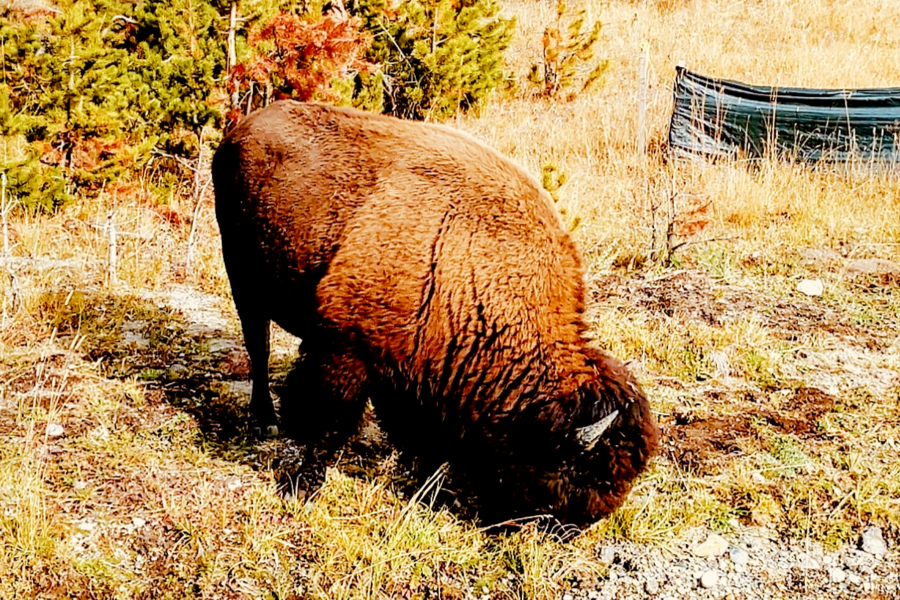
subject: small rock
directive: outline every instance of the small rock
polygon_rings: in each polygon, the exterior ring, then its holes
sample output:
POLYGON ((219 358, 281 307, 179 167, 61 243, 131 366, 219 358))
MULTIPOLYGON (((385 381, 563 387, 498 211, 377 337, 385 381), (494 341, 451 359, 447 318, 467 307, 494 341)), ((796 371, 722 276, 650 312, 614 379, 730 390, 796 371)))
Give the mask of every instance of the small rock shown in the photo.
POLYGON ((91 532, 96 528, 96 524, 93 520, 89 519, 85 519, 78 524, 77 528, 82 531, 87 532, 91 532))
POLYGON ((872 526, 867 528, 863 533, 860 546, 862 550, 875 556, 884 556, 887 552, 887 547, 883 537, 881 528, 872 526))
POLYGON ((716 534, 711 534, 707 539, 707 540, 693 549, 693 555, 700 557, 717 557, 722 555, 728 550, 728 542, 723 538, 716 534))
POLYGON ((146 523, 145 519, 144 519, 140 517, 134 517, 132 520, 132 525, 136 528, 142 528, 146 523))
POLYGON ((801 263, 807 266, 828 267, 841 261, 842 255, 834 250, 827 248, 807 248, 800 251, 801 263))
POLYGON ((230 491, 234 491, 238 489, 242 486, 242 481, 238 478, 233 478, 227 481, 227 486, 230 491))
POLYGON ((167 379, 172 380, 177 380, 182 379, 187 377, 189 373, 189 369, 184 365, 179 363, 175 363, 168 368, 166 375, 167 379))
POLYGON ((747 567, 746 566, 741 564, 735 563, 733 567, 735 573, 739 574, 743 574, 747 571, 747 567))
POLYGON ((799 282, 797 286, 797 290, 802 293, 809 296, 821 296, 824 291, 824 285, 821 279, 816 279, 812 280, 806 279, 799 282))
POLYGON ((703 574, 700 579, 700 582, 703 587, 707 589, 714 587, 718 582, 719 577, 717 572, 715 570, 711 570, 704 573, 703 574))
POLYGON ((279 429, 277 425, 268 425, 266 434, 268 438, 277 438, 279 435, 279 429))
POLYGON ((657 581, 650 579, 645 584, 645 588, 646 592, 650 595, 655 595, 659 593, 660 587, 657 581))
POLYGON ((842 583, 846 578, 846 573, 841 569, 837 568, 833 568, 829 570, 829 577, 832 583, 842 583))
POLYGON ((611 546, 607 546, 598 552, 598 557, 601 562, 608 564, 612 564, 615 558, 616 554, 616 550, 611 546))
POLYGON ((74 490, 79 491, 84 490, 87 486, 87 482, 84 481, 79 479, 75 481, 74 486, 74 490))
POLYGON ((740 548, 734 547, 730 551, 730 557, 732 562, 736 565, 740 565, 744 566, 749 562, 750 558, 749 554, 744 550, 740 548))
POLYGON ((854 585, 858 585, 860 584, 862 580, 860 576, 855 573, 849 573, 848 577, 847 575, 848 582, 854 585))
POLYGON ((799 559, 797 567, 804 570, 817 570, 821 568, 821 564, 815 557, 804 552, 797 555, 799 559))
POLYGON ((563 600, 574 600, 572 595, 570 594, 564 594, 563 596, 563 600))
POLYGON ((856 277, 862 275, 875 275, 900 276, 900 265, 887 260, 881 259, 873 258, 871 259, 858 259, 850 261, 845 268, 845 273, 851 277, 856 277))
POLYGON ((64 430, 62 426, 58 424, 54 423, 48 423, 46 430, 46 435, 51 438, 60 437, 64 434, 64 430))

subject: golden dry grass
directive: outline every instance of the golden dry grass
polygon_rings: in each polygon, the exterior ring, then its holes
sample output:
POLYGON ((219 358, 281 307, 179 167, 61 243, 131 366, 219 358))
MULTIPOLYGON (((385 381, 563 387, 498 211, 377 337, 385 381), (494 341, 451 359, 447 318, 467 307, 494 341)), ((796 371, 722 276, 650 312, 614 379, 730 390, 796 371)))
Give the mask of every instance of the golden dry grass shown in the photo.
MULTIPOLYGON (((874 258, 900 262, 900 183, 896 175, 768 162, 754 169, 738 163, 671 162, 635 154, 639 46, 650 43, 649 135, 653 149, 665 138, 675 63, 680 60, 701 73, 763 84, 841 87, 900 86, 900 4, 889 0, 666 0, 634 2, 593 0, 584 5, 606 25, 599 55, 611 62, 604 86, 567 104, 535 99, 524 86, 456 123, 538 173, 552 162, 568 175, 558 203, 586 256, 591 331, 598 344, 632 363, 647 389, 666 434, 664 450, 621 510, 572 542, 558 542, 532 528, 498 538, 430 503, 431 489, 410 499, 391 451, 379 447, 368 459, 348 450, 310 503, 285 502, 276 492, 272 467, 282 442, 253 443, 242 421, 246 391, 229 381, 247 377, 239 352, 215 342, 239 339, 210 204, 200 207, 193 271, 184 270, 190 205, 161 209, 140 199, 107 197, 71 206, 55 217, 17 217, 13 223, 15 256, 68 261, 59 265, 23 263, 0 275, 4 311, 0 347, 0 597, 237 598, 355 598, 420 597, 438 590, 442 597, 556 598, 574 581, 589 582, 606 574, 595 549, 610 538, 669 546, 694 527, 726 531, 758 524, 784 536, 844 545, 869 523, 900 532, 900 395, 898 345, 900 297, 896 275, 848 275, 851 260, 874 258), (195 318, 166 307, 165 295, 177 284, 195 289, 225 315, 221 324, 198 330, 195 318), (122 239, 118 288, 104 289, 105 217, 114 208, 120 228, 139 235, 122 239), (672 194, 680 220, 676 241, 693 242, 662 262, 659 246, 672 194), (826 293, 810 298, 796 292, 803 278, 821 278, 826 293), (63 436, 47 437, 48 423, 62 424, 63 436)), ((510 67, 522 76, 539 55, 541 30, 554 14, 552 2, 504 0, 519 26, 510 67)), ((295 342, 281 333, 276 338, 283 368, 295 342)))

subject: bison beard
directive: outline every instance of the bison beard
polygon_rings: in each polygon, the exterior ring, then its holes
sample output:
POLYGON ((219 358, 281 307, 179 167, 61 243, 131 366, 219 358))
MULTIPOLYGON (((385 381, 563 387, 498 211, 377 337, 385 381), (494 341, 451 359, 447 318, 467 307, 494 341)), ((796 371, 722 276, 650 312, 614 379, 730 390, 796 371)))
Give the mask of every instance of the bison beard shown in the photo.
POLYGON ((495 518, 548 512, 564 522, 586 524, 617 509, 656 448, 659 432, 641 389, 622 364, 587 345, 582 315, 584 291, 581 261, 546 192, 518 166, 473 139, 452 129, 326 106, 283 101, 251 115, 223 141, 213 161, 217 219, 222 233, 223 254, 251 362, 251 411, 261 425, 276 423, 268 385, 269 321, 302 338, 303 359, 291 376, 293 393, 281 401, 281 425, 289 434, 327 454, 356 431, 368 397, 383 427, 398 446, 432 468, 447 460, 479 487, 487 487, 504 511, 490 513, 495 518))

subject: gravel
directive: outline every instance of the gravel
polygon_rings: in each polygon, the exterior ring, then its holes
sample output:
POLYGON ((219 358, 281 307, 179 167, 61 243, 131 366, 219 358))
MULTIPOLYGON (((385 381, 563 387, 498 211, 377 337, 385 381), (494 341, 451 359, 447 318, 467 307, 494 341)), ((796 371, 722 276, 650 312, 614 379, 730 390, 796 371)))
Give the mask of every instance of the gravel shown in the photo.
POLYGON ((885 541, 881 531, 869 533, 869 540, 879 539, 884 545, 884 554, 876 554, 877 543, 862 538, 858 547, 847 546, 837 550, 826 550, 814 542, 780 539, 773 531, 753 527, 722 535, 699 530, 664 548, 654 548, 628 542, 604 543, 595 547, 596 557, 610 566, 605 578, 580 586, 576 584, 566 592, 573 600, 636 600, 651 596, 656 600, 708 599, 717 600, 775 600, 801 598, 805 600, 847 600, 861 598, 880 600, 900 598, 900 554, 885 541), (728 545, 722 556, 696 556, 695 551, 714 535, 721 537, 728 545))

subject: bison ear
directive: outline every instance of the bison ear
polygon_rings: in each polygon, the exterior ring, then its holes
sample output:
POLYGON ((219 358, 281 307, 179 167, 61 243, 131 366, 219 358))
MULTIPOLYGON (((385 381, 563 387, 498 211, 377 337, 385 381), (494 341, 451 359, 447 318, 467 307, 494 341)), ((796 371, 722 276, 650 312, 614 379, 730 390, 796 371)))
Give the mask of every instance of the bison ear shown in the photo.
POLYGON ((577 429, 575 435, 578 442, 588 451, 592 449, 605 431, 606 431, 614 420, 618 415, 618 409, 607 416, 593 424, 577 429))

